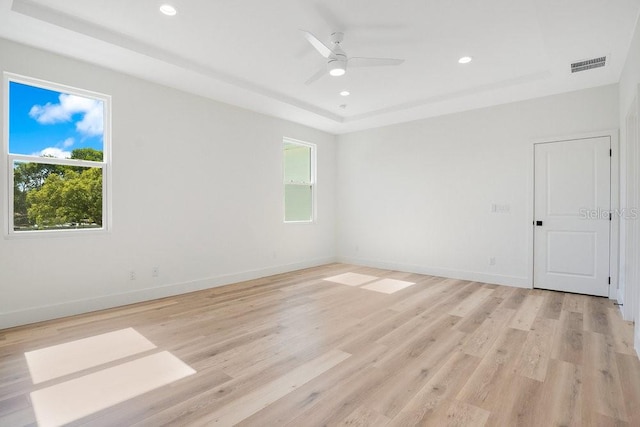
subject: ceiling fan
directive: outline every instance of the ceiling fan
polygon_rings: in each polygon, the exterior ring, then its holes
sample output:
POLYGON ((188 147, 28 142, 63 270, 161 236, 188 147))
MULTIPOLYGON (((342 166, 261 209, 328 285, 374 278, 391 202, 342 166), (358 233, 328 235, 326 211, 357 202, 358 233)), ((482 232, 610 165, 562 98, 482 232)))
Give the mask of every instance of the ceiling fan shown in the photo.
POLYGON ((314 82, 326 74, 328 69, 329 76, 341 76, 346 73, 347 65, 351 67, 393 66, 402 64, 404 59, 380 58, 348 57, 346 53, 341 47, 344 36, 343 32, 335 32, 331 34, 331 40, 333 47, 331 48, 327 46, 311 33, 305 30, 301 30, 307 40, 323 57, 328 59, 327 69, 323 68, 319 70, 304 83, 308 85, 314 82))

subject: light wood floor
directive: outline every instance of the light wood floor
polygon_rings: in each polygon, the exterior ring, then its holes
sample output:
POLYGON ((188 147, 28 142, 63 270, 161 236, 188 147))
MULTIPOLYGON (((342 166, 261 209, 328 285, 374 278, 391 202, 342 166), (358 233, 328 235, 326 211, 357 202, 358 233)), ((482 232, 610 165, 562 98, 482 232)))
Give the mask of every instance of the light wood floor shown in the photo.
MULTIPOLYGON (((622 320, 616 307, 607 299, 537 290, 528 290, 339 264, 334 264, 160 300, 0 331, 0 426, 35 425, 29 392, 51 385, 51 381, 33 386, 23 352, 130 327, 195 369, 198 373, 81 419, 72 425, 111 426, 210 425, 277 426, 371 425, 376 426, 416 425, 497 426, 640 426, 640 363, 632 348, 632 326, 622 320), (321 280, 347 271, 414 282, 413 286, 388 294, 321 280)), ((102 365, 62 379, 74 378, 102 369, 102 365)))

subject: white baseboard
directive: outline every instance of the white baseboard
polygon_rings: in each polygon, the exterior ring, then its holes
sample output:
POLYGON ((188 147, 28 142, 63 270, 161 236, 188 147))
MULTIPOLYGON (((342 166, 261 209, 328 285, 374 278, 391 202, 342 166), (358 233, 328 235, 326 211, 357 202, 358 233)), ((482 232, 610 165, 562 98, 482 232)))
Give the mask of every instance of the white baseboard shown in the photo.
POLYGON ((353 257, 338 257, 338 262, 365 266, 384 269, 395 270, 442 277, 463 280, 494 284, 532 289, 531 283, 531 279, 526 277, 501 275, 495 274, 466 271, 415 265, 357 258, 353 257))
POLYGON ((0 329, 2 329, 89 312, 172 296, 249 280, 326 264, 336 262, 336 257, 326 257, 300 262, 223 275, 192 281, 142 289, 124 293, 114 294, 85 299, 71 301, 55 304, 28 308, 10 312, 0 313, 0 329))

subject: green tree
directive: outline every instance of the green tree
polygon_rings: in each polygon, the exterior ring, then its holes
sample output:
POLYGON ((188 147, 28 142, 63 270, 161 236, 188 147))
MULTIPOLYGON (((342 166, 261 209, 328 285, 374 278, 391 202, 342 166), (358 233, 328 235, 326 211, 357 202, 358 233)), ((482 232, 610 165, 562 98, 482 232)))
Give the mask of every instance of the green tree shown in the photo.
POLYGON ((98 168, 85 169, 82 173, 71 176, 65 175, 65 184, 62 190, 62 201, 63 205, 59 210, 62 214, 66 222, 72 222, 80 224, 93 224, 102 225, 102 170, 98 168))
POLYGON ((31 224, 41 227, 54 226, 65 222, 58 211, 62 204, 62 192, 64 185, 64 179, 61 175, 55 174, 51 174, 47 178, 42 186, 38 189, 32 190, 28 192, 26 197, 28 206, 27 210, 29 219, 31 224))
POLYGON ((74 149, 71 154, 71 159, 78 159, 91 161, 102 162, 103 160, 103 152, 92 148, 82 148, 78 149, 74 149))
MULTIPOLYGON (((14 169, 14 225, 22 227, 54 228, 67 224, 74 224, 81 226, 102 225, 102 169, 79 166, 65 166, 35 163, 19 163, 14 169)), ((71 154, 72 159, 101 162, 103 158, 102 151, 89 148, 74 149, 71 154)))
POLYGON ((29 226, 27 194, 31 191, 40 189, 50 174, 63 174, 63 168, 57 165, 34 163, 29 163, 17 162, 14 168, 14 223, 16 226, 25 227, 29 226))
POLYGON ((74 223, 82 226, 93 224, 102 225, 102 172, 100 168, 86 168, 81 173, 73 170, 66 170, 63 176, 55 174, 50 175, 40 189, 27 193, 28 216, 31 223, 36 224, 40 227, 53 227, 64 224, 74 223))
POLYGON ((21 191, 26 191, 40 188, 44 183, 47 177, 52 173, 62 174, 63 172, 61 167, 57 165, 37 163, 27 163, 19 162, 14 169, 14 182, 21 191))
POLYGON ((14 186, 13 190, 14 194, 14 225, 22 227, 29 225, 27 210, 27 206, 26 193, 27 192, 20 190, 19 183, 14 180, 14 186))

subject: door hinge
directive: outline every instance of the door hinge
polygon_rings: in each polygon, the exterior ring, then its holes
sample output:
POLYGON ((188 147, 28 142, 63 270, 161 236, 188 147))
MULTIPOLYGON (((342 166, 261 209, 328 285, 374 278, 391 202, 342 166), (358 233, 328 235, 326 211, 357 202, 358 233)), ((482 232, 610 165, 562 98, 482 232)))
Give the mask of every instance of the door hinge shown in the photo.
POLYGON ((610 286, 611 282, 611 277, 609 277, 608 279, 608 283, 610 286))
POLYGON ((612 214, 610 211, 609 216, 609 220, 612 221, 612 214))
POLYGON ((612 157, 612 149, 610 149, 610 157, 612 157))

